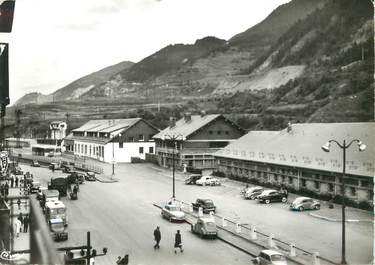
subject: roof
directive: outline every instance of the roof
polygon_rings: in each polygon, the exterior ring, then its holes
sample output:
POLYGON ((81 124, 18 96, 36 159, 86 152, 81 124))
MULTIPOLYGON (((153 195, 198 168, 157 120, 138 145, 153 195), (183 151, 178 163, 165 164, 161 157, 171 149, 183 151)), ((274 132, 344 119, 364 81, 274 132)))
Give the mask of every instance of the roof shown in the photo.
POLYGON ((55 218, 48 220, 52 223, 51 224, 59 223, 63 223, 63 220, 60 218, 55 218))
POLYGON ((165 135, 174 135, 178 136, 181 140, 185 139, 190 135, 199 129, 216 119, 222 115, 220 114, 207 114, 203 116, 201 115, 191 115, 191 120, 187 121, 183 118, 182 118, 176 122, 175 126, 171 127, 170 126, 161 131, 157 134, 153 136, 153 138, 158 139, 163 139, 164 134, 165 135))
POLYGON ((64 138, 64 140, 71 141, 78 141, 90 143, 105 144, 111 142, 112 138, 100 138, 96 137, 80 136, 73 136, 73 135, 71 132, 69 135, 64 138))
POLYGON ((45 203, 46 207, 51 208, 59 208, 64 207, 65 209, 65 206, 63 202, 59 201, 50 201, 45 203))
POLYGON ((128 128, 135 124, 136 123, 142 119, 140 118, 133 118, 129 119, 115 119, 111 120, 107 119, 103 120, 91 120, 86 123, 80 127, 73 130, 71 131, 76 132, 96 132, 109 133, 128 128))
POLYGON ((313 169, 331 172, 342 173, 342 164, 343 150, 333 143, 331 145, 330 152, 324 152, 320 147, 333 138, 342 144, 344 139, 348 142, 354 139, 358 139, 368 146, 364 152, 360 152, 356 143, 353 143, 346 153, 346 172, 349 174, 374 177, 374 139, 375 123, 312 123, 310 124, 292 124, 290 132, 286 129, 275 132, 263 131, 254 131, 250 132, 231 144, 215 153, 215 156, 274 164, 313 169))

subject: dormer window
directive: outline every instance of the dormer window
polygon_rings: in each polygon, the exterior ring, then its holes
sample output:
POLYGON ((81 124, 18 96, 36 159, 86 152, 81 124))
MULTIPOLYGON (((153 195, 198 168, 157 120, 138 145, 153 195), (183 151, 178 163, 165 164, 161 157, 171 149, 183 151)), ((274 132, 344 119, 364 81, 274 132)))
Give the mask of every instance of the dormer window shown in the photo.
POLYGON ((139 134, 139 136, 138 140, 140 141, 144 141, 144 135, 143 134, 139 134))

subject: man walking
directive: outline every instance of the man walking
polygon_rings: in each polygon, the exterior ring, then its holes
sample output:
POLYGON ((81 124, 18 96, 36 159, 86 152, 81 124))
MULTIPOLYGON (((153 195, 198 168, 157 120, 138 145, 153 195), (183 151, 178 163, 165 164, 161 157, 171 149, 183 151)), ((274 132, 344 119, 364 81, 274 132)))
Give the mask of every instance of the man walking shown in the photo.
POLYGON ((29 221, 29 217, 30 216, 26 215, 23 220, 23 232, 26 233, 28 232, 29 221))
POLYGON ((175 238, 174 251, 176 255, 177 251, 177 248, 179 248, 181 253, 183 252, 182 245, 182 241, 181 237, 180 230, 177 230, 177 233, 175 234, 175 238))
POLYGON ((160 243, 161 238, 161 234, 159 226, 157 226, 157 227, 154 231, 154 239, 156 242, 155 246, 154 244, 154 249, 159 249, 160 247, 159 243, 160 243))

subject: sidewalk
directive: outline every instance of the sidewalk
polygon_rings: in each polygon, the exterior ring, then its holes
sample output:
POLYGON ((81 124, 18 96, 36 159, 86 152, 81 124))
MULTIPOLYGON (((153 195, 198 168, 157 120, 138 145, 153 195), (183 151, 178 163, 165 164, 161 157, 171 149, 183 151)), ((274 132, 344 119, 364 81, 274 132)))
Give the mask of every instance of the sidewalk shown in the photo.
MULTIPOLYGON (((342 210, 341 205, 336 205, 335 204, 334 209, 329 209, 328 206, 323 207, 318 211, 310 212, 309 215, 314 217, 317 218, 329 221, 337 222, 341 222, 342 220, 342 210)), ((370 212, 354 208, 348 207, 346 207, 345 212, 346 216, 345 218, 346 222, 374 222, 374 215, 370 212)))

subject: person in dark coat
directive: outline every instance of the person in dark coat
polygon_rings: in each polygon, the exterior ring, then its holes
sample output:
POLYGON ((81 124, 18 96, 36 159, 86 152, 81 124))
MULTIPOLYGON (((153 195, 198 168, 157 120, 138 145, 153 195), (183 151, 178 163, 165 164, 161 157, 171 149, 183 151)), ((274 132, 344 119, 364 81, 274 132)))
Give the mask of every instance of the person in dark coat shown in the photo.
POLYGON ((119 264, 122 265, 128 265, 129 261, 129 256, 127 253, 121 260, 119 264))
POLYGON ((5 187, 5 196, 7 197, 9 194, 9 186, 8 182, 6 182, 5 187))
POLYGON ((28 232, 28 228, 30 220, 28 215, 26 215, 23 220, 23 232, 26 233, 28 232))
POLYGON ((17 201, 18 209, 20 210, 21 201, 18 197, 17 201))
POLYGON ((156 242, 155 246, 154 244, 154 249, 159 249, 160 247, 159 243, 160 243, 161 238, 161 234, 159 226, 157 226, 157 227, 154 231, 154 239, 156 242))
POLYGON ((180 230, 177 230, 177 233, 175 235, 175 241, 174 246, 175 250, 174 251, 176 255, 177 251, 177 248, 179 248, 181 253, 182 252, 183 252, 182 244, 181 233, 180 235, 180 230))
POLYGON ((15 181, 15 187, 18 187, 19 182, 19 178, 20 177, 16 176, 15 181))
POLYGON ((11 186, 13 189, 14 183, 14 175, 12 175, 11 178, 11 186))
POLYGON ((1 196, 5 196, 5 186, 3 183, 0 188, 0 192, 1 196))

